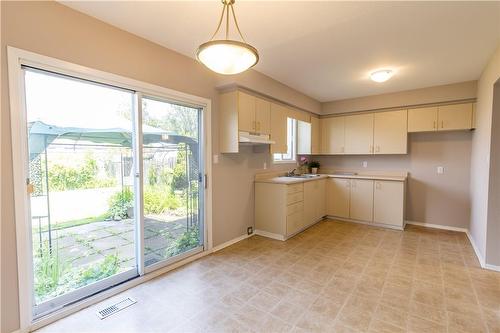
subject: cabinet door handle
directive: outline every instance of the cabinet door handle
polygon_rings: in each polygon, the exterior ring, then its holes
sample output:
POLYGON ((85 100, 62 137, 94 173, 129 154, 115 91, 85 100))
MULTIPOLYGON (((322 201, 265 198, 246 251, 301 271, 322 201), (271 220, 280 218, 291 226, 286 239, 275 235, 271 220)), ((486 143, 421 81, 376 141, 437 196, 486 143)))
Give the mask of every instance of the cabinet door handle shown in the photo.
POLYGON ((381 183, 380 182, 376 182, 376 189, 381 189, 381 183))
POLYGON ((444 121, 441 121, 441 128, 444 128, 444 121))
POLYGON ((349 188, 350 186, 350 182, 348 179, 346 182, 346 187, 349 188))
POLYGON ((372 153, 373 153, 373 147, 374 146, 370 145, 369 152, 372 153))
POLYGON ((378 146, 376 146, 376 152, 379 152, 380 151, 380 147, 378 146))
POLYGON ((433 124, 433 129, 436 129, 436 122, 434 119, 433 124))

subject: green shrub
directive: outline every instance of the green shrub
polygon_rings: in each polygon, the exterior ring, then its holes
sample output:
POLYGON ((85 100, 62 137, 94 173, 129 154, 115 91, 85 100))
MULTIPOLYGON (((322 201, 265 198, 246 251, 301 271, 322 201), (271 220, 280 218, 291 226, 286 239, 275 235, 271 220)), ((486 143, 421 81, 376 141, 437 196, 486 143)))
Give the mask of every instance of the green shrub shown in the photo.
POLYGON ((74 286, 76 288, 81 287, 100 280, 113 275, 117 273, 119 268, 119 260, 118 255, 114 254, 106 256, 103 261, 84 268, 78 271, 73 278, 76 282, 74 286))
POLYGON ((165 251, 165 256, 170 257, 194 248, 199 245, 199 229, 197 226, 187 231, 182 234, 182 235, 169 245, 165 251))
POLYGON ((68 264, 60 260, 59 254, 57 249, 50 249, 47 241, 45 241, 40 249, 34 257, 35 264, 34 262, 35 270, 34 275, 35 295, 41 296, 49 294, 58 288, 63 276, 68 268, 68 264))
POLYGON ((83 189, 116 186, 116 180, 113 178, 100 179, 97 177, 98 171, 97 162, 90 156, 85 157, 84 165, 80 167, 72 167, 59 164, 50 165, 48 171, 49 189, 53 191, 62 191, 78 189, 83 189))
POLYGON ((108 212, 111 218, 115 218, 113 217, 127 218, 128 216, 127 212, 129 207, 133 207, 133 203, 134 197, 133 193, 127 186, 123 190, 112 195, 109 200, 109 208, 108 212))
POLYGON ((179 199, 167 190, 163 188, 152 186, 144 189, 144 212, 147 214, 160 214, 166 211, 176 209, 181 206, 179 199))

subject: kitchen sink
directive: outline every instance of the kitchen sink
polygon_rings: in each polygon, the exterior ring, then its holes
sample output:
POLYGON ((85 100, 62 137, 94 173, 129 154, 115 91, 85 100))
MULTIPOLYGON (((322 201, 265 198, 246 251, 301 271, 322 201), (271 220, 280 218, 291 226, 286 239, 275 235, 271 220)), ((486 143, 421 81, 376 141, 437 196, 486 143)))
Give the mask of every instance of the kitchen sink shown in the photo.
POLYGON ((284 177, 295 178, 313 178, 321 176, 318 174, 302 174, 300 175, 294 175, 286 176, 284 177))

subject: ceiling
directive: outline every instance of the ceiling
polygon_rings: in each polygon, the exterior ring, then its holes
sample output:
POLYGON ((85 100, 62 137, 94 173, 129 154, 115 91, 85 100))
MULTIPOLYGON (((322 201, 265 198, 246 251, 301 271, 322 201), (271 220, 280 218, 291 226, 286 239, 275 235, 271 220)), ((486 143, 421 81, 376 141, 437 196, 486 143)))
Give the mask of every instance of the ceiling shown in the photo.
MULTIPOLYGON (((322 102, 419 88, 478 79, 482 70, 500 42, 500 2, 321 2, 299 1, 236 1, 235 8, 240 27, 247 41, 259 50, 260 60, 255 69, 322 102), (376 83, 369 80, 369 72, 381 68, 390 68, 396 71, 395 77, 384 83, 376 83)), ((65 5, 137 35, 193 58, 198 45, 208 40, 214 31, 222 9, 220 0, 208 1, 63 1, 65 5)))

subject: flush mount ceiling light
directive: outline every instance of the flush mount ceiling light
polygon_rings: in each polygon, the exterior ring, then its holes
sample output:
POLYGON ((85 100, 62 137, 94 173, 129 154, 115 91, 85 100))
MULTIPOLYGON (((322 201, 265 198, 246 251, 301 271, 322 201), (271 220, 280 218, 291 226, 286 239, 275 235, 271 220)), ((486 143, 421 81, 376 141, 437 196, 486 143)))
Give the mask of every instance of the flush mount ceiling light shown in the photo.
POLYGON ((237 74, 245 71, 252 67, 258 62, 259 58, 258 51, 253 47, 246 43, 239 28, 233 6, 235 0, 222 0, 223 6, 223 10, 216 30, 209 41, 200 45, 196 53, 197 59, 207 67, 213 71, 222 74, 237 74), (228 39, 229 31, 229 24, 230 10, 237 31, 242 41, 232 40, 228 39), (226 24, 225 39, 214 39, 221 27, 224 16, 226 16, 225 23, 226 24))
POLYGON ((383 70, 379 70, 371 73, 370 76, 371 80, 379 83, 384 82, 388 80, 392 77, 394 73, 392 70, 385 69, 383 70))

